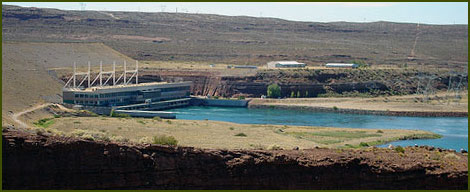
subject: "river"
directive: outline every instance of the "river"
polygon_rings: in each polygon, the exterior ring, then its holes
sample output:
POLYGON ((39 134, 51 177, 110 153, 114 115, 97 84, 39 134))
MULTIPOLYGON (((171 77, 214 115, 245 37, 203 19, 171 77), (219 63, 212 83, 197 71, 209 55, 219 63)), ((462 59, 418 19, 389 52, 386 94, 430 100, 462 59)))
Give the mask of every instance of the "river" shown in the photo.
MULTIPOLYGON (((245 124, 272 124, 285 125, 318 126, 353 128, 386 129, 404 129, 425 130, 444 135, 439 139, 429 139, 409 140, 392 142, 393 145, 410 146, 417 144, 420 145, 427 145, 449 149, 453 149, 457 150, 464 149, 468 150, 468 117, 414 117, 392 116, 366 115, 354 114, 332 113, 291 110, 269 109, 233 108, 227 107, 212 107, 192 106, 185 108, 178 108, 167 111, 176 112, 176 119, 200 120, 209 119, 207 120, 224 121, 245 124)), ((389 145, 386 144, 377 147, 384 147, 389 145)))

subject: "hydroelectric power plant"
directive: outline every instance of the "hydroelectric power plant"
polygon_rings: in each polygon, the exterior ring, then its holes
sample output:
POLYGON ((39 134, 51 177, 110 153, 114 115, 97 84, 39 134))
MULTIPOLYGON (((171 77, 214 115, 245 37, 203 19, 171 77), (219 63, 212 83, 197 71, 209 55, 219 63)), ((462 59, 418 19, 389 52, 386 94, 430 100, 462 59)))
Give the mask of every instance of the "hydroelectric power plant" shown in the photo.
POLYGON ((92 79, 90 63, 88 63, 88 72, 77 72, 75 62, 73 68, 73 74, 69 79, 63 88, 63 103, 78 106, 100 114, 108 113, 113 109, 125 108, 115 112, 127 113, 131 113, 123 109, 133 109, 131 115, 142 116, 162 116, 171 118, 171 116, 159 115, 160 113, 144 111, 137 111, 134 109, 162 109, 180 106, 184 106, 189 104, 190 88, 193 83, 189 81, 172 83, 162 82, 138 83, 138 62, 136 61, 135 70, 127 70, 126 62, 124 62, 124 71, 116 79, 116 64, 113 63, 113 71, 103 71, 103 66, 100 62, 100 72, 92 79), (131 105, 133 107, 125 107, 131 105))

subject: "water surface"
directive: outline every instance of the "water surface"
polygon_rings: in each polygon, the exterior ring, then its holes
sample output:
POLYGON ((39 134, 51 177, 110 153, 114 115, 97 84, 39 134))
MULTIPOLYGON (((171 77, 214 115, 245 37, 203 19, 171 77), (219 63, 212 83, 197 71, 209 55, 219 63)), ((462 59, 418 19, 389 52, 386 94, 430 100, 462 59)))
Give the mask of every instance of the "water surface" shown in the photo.
MULTIPOLYGON (((468 150, 468 117, 413 117, 391 116, 348 114, 303 111, 293 110, 268 109, 233 108, 227 107, 214 107, 192 106, 185 108, 180 108, 168 110, 176 113, 177 119, 202 120, 206 119, 210 120, 223 121, 245 124, 268 124, 289 125, 312 126, 340 127, 349 128, 389 129, 404 129, 425 130, 444 135, 439 139, 427 139, 400 141, 390 143, 394 145, 408 146, 417 144, 420 145, 430 145, 443 148, 460 150, 462 148, 468 150)), ((388 144, 382 146, 388 146, 388 144)))

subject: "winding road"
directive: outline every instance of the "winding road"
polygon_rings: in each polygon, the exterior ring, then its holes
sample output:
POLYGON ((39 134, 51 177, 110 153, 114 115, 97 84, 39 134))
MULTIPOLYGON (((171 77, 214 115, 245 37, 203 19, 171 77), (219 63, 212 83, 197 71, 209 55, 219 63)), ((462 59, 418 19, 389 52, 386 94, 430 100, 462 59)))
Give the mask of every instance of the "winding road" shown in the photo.
POLYGON ((12 115, 12 120, 17 123, 20 127, 21 128, 27 128, 28 126, 27 124, 19 119, 19 117, 27 113, 50 106, 55 104, 50 103, 46 103, 44 104, 38 105, 24 110, 20 112, 16 113, 12 115))

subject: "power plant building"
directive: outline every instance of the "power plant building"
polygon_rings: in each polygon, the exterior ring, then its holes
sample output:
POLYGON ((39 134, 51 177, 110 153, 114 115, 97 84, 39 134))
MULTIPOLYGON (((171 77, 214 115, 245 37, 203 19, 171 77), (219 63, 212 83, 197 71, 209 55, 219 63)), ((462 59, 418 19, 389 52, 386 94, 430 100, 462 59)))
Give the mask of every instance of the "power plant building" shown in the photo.
POLYGON ((273 62, 268 62, 267 65, 268 68, 302 68, 306 67, 306 64, 304 63, 300 63, 296 61, 271 61, 273 62))
POLYGON ((74 64, 72 77, 68 80, 63 89, 63 103, 70 104, 74 104, 88 106, 117 106, 164 101, 177 100, 183 98, 188 98, 190 95, 190 89, 193 83, 189 81, 172 83, 162 82, 138 83, 138 62, 136 62, 135 70, 127 70, 125 61, 124 64, 124 70, 119 77, 116 76, 115 63, 113 63, 113 71, 106 72, 102 70, 102 65, 100 62, 100 71, 93 79, 91 78, 90 63, 88 63, 88 72, 76 72, 76 65, 74 64))
POLYGON ((117 106, 134 104, 147 102, 151 102, 171 100, 175 99, 186 98, 190 96, 190 89, 192 82, 186 82, 172 83, 160 82, 146 83, 123 85, 92 87, 84 89, 76 88, 64 88, 63 93, 63 103, 74 104, 92 106, 117 106))

